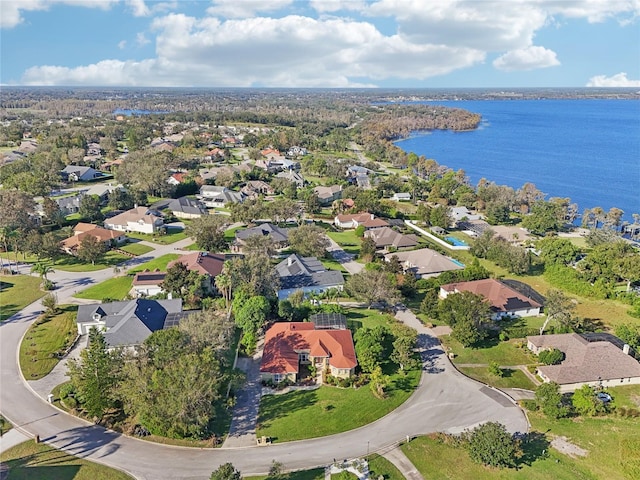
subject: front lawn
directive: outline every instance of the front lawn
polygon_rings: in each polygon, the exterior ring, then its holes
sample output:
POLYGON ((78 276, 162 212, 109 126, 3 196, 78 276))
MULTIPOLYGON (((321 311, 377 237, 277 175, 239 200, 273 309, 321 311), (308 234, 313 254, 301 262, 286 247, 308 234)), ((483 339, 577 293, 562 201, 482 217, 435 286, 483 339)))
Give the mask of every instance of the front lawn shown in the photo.
POLYGON ((535 390, 535 386, 531 380, 519 369, 503 369, 503 376, 499 377, 490 373, 489 372, 487 367, 460 367, 459 370, 469 377, 497 388, 517 388, 529 390, 535 390))
POLYGON ((372 328, 379 325, 386 326, 397 321, 393 316, 375 309, 357 308, 350 308, 346 310, 347 324, 350 329, 355 332, 358 328, 365 327, 372 328))
MULTIPOLYGON (((277 476, 278 480, 325 480, 324 472, 324 468, 316 468, 316 469, 293 471, 295 472, 284 473, 277 476)), ((245 480, 266 480, 268 479, 273 480, 275 477, 267 476, 250 476, 246 477, 241 477, 245 480)))
POLYGON ((40 288, 42 281, 40 278, 28 275, 0 275, 0 322, 5 320, 46 294, 40 288))
POLYGON ((20 346, 19 357, 20 368, 25 379, 30 380, 35 380, 45 377, 59 362, 58 354, 63 353, 66 348, 70 347, 77 335, 76 318, 77 306, 68 305, 59 307, 61 312, 51 317, 41 316, 27 331, 20 346))
POLYGON ((129 260, 129 257, 115 251, 111 250, 107 252, 94 264, 83 262, 75 256, 69 255, 64 255, 53 262, 53 266, 54 270, 58 270, 72 272, 89 272, 96 271, 115 266, 128 260, 129 260))
POLYGON ((137 256, 146 254, 154 250, 152 247, 138 243, 130 243, 119 247, 119 249, 137 256))
POLYGON ((328 231, 326 232, 327 236, 339 244, 342 249, 346 252, 350 254, 357 255, 359 254, 362 241, 362 239, 355 234, 355 230, 346 230, 344 231, 336 232, 328 231))
POLYGON ((412 370, 405 375, 397 374, 391 375, 391 381, 387 391, 387 397, 383 399, 376 398, 367 385, 357 389, 351 388, 340 389, 335 387, 323 386, 316 390, 306 391, 297 391, 281 395, 262 396, 256 435, 271 437, 272 441, 283 442, 326 436, 350 430, 371 423, 392 411, 406 401, 416 388, 420 379, 421 370, 412 370))
POLYGON ((456 364, 475 364, 486 365, 496 361, 501 366, 521 365, 536 364, 535 356, 526 348, 526 343, 521 339, 515 339, 507 341, 501 341, 496 338, 487 339, 477 347, 464 347, 449 335, 443 335, 440 340, 447 349, 455 354, 453 361, 456 364), (517 345, 525 345, 522 347, 517 345))
POLYGON ((378 479, 381 475, 386 480, 405 480, 405 478, 395 465, 384 457, 376 454, 373 454, 368 457, 369 474, 369 478, 374 479, 378 479))
POLYGON ((183 239, 187 238, 184 229, 175 227, 167 229, 165 234, 146 234, 131 232, 132 233, 127 233, 127 237, 138 239, 160 244, 165 245, 171 244, 183 239))
POLYGON ((15 446, 0 454, 0 460, 8 469, 7 480, 38 480, 42 479, 55 480, 131 480, 134 478, 124 472, 96 463, 70 455, 47 445, 43 443, 36 443, 31 440, 15 446))
POLYGON ((133 273, 142 272, 146 270, 151 271, 155 271, 156 269, 160 271, 166 271, 167 265, 172 261, 180 257, 180 254, 166 254, 139 265, 128 270, 129 273, 133 273))
POLYGON ((129 275, 125 275, 123 276, 110 278, 98 284, 92 286, 73 295, 77 298, 99 300, 103 300, 106 298, 117 300, 121 300, 125 298, 130 291, 132 287, 133 276, 129 275))

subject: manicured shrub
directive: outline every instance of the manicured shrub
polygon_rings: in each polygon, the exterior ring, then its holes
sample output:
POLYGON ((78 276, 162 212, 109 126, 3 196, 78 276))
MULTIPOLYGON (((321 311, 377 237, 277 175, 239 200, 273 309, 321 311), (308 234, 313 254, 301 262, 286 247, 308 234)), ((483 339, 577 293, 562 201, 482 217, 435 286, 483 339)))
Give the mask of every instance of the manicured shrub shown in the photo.
POLYGON ((546 365, 556 365, 562 362, 564 358, 564 354, 561 350, 555 349, 546 350, 542 351, 538 356, 540 362, 546 365))

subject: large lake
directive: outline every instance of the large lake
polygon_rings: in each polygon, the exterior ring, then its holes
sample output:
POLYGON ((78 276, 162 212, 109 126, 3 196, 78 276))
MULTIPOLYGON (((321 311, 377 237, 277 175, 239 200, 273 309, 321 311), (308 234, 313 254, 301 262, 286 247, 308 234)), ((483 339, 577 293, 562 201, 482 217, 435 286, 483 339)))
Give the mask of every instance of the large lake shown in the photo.
POLYGON ((624 210, 626 220, 631 220, 631 213, 640 213, 640 101, 632 100, 489 100, 473 101, 427 102, 468 110, 482 115, 482 122, 477 130, 464 132, 438 131, 420 133, 395 143, 403 149, 432 159, 455 170, 464 169, 474 186, 483 177, 498 184, 508 185, 517 189, 527 182, 532 182, 549 197, 568 197, 579 206, 580 214, 586 208, 599 206, 607 210, 613 206, 624 210))

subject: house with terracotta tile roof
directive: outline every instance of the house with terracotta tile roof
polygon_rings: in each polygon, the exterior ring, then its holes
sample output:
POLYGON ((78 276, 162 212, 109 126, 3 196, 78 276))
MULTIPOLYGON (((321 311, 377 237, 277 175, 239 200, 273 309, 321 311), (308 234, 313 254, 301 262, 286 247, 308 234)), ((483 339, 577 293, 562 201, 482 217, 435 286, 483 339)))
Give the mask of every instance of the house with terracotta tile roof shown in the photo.
POLYGON ((317 329, 312 322, 281 322, 274 325, 266 331, 260 371, 262 381, 270 381, 277 383, 287 380, 294 382, 298 380, 301 365, 314 365, 319 372, 326 371, 333 376, 340 378, 347 378, 354 374, 357 362, 351 331, 347 329, 317 329))
POLYGON ((164 228, 164 219, 156 212, 151 210, 147 207, 137 207, 105 220, 104 227, 111 230, 152 234, 156 233, 164 228))
POLYGON ((221 273, 226 259, 225 254, 215 254, 207 252, 199 251, 184 255, 168 263, 167 270, 178 263, 184 264, 188 270, 196 272, 207 277, 204 286, 206 290, 211 291, 215 290, 214 278, 221 273))
POLYGON ((538 375, 546 382, 555 382, 559 384, 561 392, 570 392, 580 388, 584 385, 589 385, 595 387, 610 387, 634 384, 640 384, 640 363, 630 355, 629 345, 624 345, 622 349, 610 342, 597 337, 591 342, 587 335, 573 333, 568 334, 540 335, 527 337, 527 346, 533 353, 538 354, 544 350, 557 349, 564 353, 564 359, 559 365, 538 366, 537 371, 538 375))
POLYGON ((354 229, 361 225, 367 229, 383 227, 387 227, 390 225, 386 221, 380 218, 376 218, 374 214, 364 212, 354 214, 343 214, 337 215, 334 219, 334 223, 337 227, 345 229, 354 229))
POLYGON ((493 318, 498 319, 504 316, 514 316, 518 317, 533 316, 539 315, 542 307, 542 305, 503 283, 495 279, 480 280, 447 284, 440 287, 440 297, 445 299, 448 295, 467 291, 484 296, 490 303, 493 314, 493 318))
POLYGON ((85 223, 80 222, 74 228, 74 235, 62 241, 61 244, 62 249, 67 253, 72 255, 76 255, 77 251, 81 244, 82 240, 88 236, 92 236, 105 244, 109 248, 122 244, 126 241, 126 237, 124 234, 111 230, 103 228, 93 224, 85 223))

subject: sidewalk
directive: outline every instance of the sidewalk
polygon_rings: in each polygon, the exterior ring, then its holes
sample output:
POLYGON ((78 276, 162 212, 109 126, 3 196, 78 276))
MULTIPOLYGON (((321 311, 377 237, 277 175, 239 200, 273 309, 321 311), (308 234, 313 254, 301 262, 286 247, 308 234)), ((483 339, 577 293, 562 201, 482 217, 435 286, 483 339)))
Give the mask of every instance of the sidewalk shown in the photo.
POLYGON ((79 338, 67 356, 61 359, 49 374, 38 380, 32 380, 28 381, 28 385, 32 389, 42 398, 46 400, 54 387, 66 382, 70 379, 66 374, 67 370, 67 360, 71 358, 74 359, 78 359, 81 351, 86 347, 87 341, 87 336, 85 335, 79 338))
POLYGON ((382 456, 391 462, 395 466, 396 466, 407 480, 424 480, 424 478, 412 463, 406 456, 398 446, 382 454, 382 456))
POLYGON ((3 453, 14 446, 24 442, 32 438, 24 434, 15 428, 13 428, 0 437, 0 453, 3 453))

